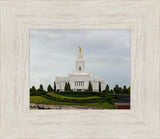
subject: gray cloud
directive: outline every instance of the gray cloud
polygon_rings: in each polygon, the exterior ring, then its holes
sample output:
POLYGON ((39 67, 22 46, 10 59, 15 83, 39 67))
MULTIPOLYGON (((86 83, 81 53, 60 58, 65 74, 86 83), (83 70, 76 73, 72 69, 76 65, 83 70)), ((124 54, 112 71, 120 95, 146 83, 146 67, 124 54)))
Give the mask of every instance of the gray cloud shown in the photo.
POLYGON ((30 77, 30 86, 34 85, 37 87, 42 83, 45 87, 49 84, 53 85, 56 76, 66 76, 71 73, 75 70, 75 64, 78 52, 78 45, 82 46, 82 51, 85 60, 86 70, 94 76, 101 76, 105 77, 106 82, 113 88, 115 84, 119 84, 121 86, 125 85, 130 86, 130 30, 30 30, 30 72, 31 70, 30 77))

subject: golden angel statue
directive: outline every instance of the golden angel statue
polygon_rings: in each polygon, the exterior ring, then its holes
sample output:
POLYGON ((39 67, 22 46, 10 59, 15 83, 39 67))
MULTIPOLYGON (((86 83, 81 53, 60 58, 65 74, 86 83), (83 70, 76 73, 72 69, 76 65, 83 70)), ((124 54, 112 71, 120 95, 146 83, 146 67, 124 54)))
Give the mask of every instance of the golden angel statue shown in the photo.
POLYGON ((81 47, 79 45, 79 51, 81 55, 81 47))

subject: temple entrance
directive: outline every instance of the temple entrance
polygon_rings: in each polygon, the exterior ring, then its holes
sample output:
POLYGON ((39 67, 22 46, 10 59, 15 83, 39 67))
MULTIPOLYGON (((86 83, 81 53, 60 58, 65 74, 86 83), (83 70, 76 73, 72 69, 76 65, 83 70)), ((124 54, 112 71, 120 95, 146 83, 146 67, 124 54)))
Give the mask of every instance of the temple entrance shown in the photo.
POLYGON ((77 91, 81 92, 82 90, 81 89, 77 89, 77 91))

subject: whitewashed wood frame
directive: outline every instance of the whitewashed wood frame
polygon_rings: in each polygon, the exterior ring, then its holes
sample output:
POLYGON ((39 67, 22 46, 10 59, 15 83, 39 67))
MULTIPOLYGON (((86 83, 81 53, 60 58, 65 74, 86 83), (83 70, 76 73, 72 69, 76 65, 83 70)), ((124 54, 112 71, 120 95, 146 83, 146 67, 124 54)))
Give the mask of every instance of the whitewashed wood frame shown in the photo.
POLYGON ((160 0, 1 0, 0 3, 0 139, 44 139, 67 138, 79 139, 120 138, 135 138, 139 139, 156 138, 160 138, 160 0), (131 110, 29 110, 29 78, 30 70, 29 35, 29 29, 131 29, 131 110))

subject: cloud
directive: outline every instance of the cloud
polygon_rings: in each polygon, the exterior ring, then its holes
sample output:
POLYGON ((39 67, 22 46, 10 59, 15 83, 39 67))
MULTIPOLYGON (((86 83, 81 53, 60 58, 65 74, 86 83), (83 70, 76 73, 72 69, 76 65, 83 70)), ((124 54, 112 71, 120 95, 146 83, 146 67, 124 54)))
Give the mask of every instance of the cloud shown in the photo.
POLYGON ((115 84, 119 84, 121 86, 125 85, 130 86, 130 30, 30 30, 30 72, 31 70, 30 79, 30 86, 34 85, 37 87, 42 83, 46 88, 48 84, 54 85, 53 84, 56 76, 66 76, 71 73, 75 70, 75 64, 78 52, 78 46, 80 45, 82 48, 82 54, 83 52, 86 68, 86 70, 94 76, 101 76, 105 77, 106 83, 109 83, 110 87, 113 88, 115 84))

